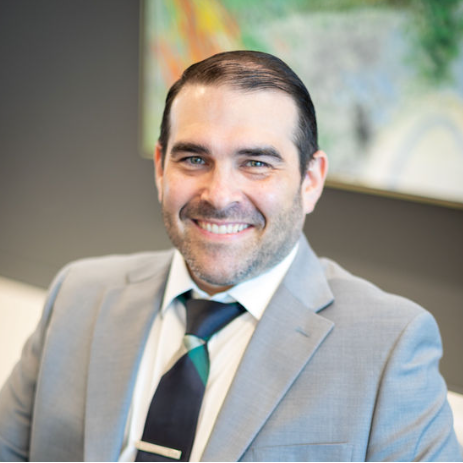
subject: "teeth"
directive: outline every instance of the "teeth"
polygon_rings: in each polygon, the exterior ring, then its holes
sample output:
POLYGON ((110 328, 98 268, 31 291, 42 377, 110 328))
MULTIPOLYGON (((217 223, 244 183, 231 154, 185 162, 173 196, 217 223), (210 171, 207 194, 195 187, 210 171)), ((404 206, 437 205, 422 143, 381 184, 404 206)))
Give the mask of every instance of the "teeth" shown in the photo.
POLYGON ((249 227, 249 225, 243 224, 234 224, 222 225, 212 224, 207 222, 203 222, 199 221, 198 224, 201 228, 209 232, 216 234, 233 234, 238 233, 249 227))

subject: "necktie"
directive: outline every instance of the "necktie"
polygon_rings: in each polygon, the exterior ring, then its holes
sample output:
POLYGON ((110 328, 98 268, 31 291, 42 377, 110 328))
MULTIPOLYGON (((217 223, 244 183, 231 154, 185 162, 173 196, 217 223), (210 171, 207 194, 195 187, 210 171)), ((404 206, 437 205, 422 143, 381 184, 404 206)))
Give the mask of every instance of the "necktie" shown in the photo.
POLYGON ((238 303, 226 304, 214 301, 195 299, 186 300, 187 325, 183 343, 188 350, 161 379, 153 398, 148 412, 142 439, 135 445, 138 449, 136 461, 188 461, 194 440, 198 418, 209 372, 209 357, 207 347, 207 342, 213 334, 217 332, 245 311, 238 303))

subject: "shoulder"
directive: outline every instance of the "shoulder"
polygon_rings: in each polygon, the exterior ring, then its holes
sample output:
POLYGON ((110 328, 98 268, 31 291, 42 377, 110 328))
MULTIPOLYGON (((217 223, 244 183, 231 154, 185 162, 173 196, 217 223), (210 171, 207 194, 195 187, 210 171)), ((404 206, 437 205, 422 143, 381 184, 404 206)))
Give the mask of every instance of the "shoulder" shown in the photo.
POLYGON ((42 329, 48 325, 52 316, 65 319, 77 313, 80 319, 92 319, 109 293, 114 292, 118 294, 140 282, 148 282, 147 286, 151 288, 161 287, 166 281, 172 258, 173 250, 157 252, 147 252, 124 255, 114 255, 86 258, 71 262, 61 269, 52 282, 48 292, 41 320, 42 329))
MULTIPOLYGON (((404 297, 387 292, 365 279, 354 275, 332 260, 321 257, 320 261, 327 281, 334 296, 334 302, 331 307, 333 316, 340 320, 364 323, 369 324, 373 321, 381 323, 381 330, 388 326, 402 327, 417 318, 424 317, 433 319, 431 315, 420 305, 404 297)), ((324 314, 329 315, 330 309, 324 314)))
POLYGON ((86 281, 109 285, 118 284, 122 284, 129 280, 136 280, 151 276, 166 269, 170 263, 172 258, 172 250, 156 252, 144 252, 132 254, 119 254, 97 257, 86 258, 74 261, 66 265, 62 271, 68 276, 86 281))
POLYGON ((154 252, 144 252, 125 255, 121 254, 86 258, 71 262, 61 269, 51 284, 49 291, 49 299, 54 300, 58 294, 95 294, 112 287, 122 286, 155 277, 167 278, 168 272, 172 258, 173 250, 154 252))

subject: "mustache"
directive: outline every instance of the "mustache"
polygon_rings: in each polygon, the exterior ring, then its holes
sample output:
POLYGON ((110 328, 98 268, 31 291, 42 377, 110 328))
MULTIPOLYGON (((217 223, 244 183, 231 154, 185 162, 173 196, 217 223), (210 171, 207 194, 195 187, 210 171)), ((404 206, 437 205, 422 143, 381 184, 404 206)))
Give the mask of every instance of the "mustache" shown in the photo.
POLYGON ((263 226, 265 225, 265 217, 256 208, 242 205, 243 204, 235 203, 231 204, 225 208, 218 209, 208 202, 206 201, 202 201, 195 203, 188 203, 181 209, 179 215, 182 220, 186 219, 199 220, 226 220, 232 222, 237 222, 263 226))

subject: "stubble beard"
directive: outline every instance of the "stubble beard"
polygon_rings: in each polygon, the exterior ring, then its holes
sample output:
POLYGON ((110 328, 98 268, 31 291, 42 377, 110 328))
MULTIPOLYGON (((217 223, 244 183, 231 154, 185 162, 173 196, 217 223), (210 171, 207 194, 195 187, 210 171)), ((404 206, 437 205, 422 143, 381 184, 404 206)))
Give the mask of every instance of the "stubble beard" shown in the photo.
POLYGON ((256 209, 245 212, 227 210, 221 211, 216 210, 207 203, 201 203, 197 205, 187 206, 179 212, 180 221, 185 224, 189 217, 200 217, 205 220, 219 219, 232 221, 239 221, 240 217, 251 216, 253 225, 259 231, 263 233, 252 240, 247 240, 242 244, 209 242, 204 239, 195 238, 188 230, 193 224, 186 225, 184 234, 179 229, 175 219, 171 213, 167 212, 163 205, 162 209, 164 222, 170 240, 183 256, 192 275, 196 279, 218 287, 233 286, 264 273, 282 261, 291 251, 301 236, 305 215, 302 210, 302 204, 300 195, 296 194, 291 206, 274 218, 270 224, 265 219, 263 215, 256 209))

